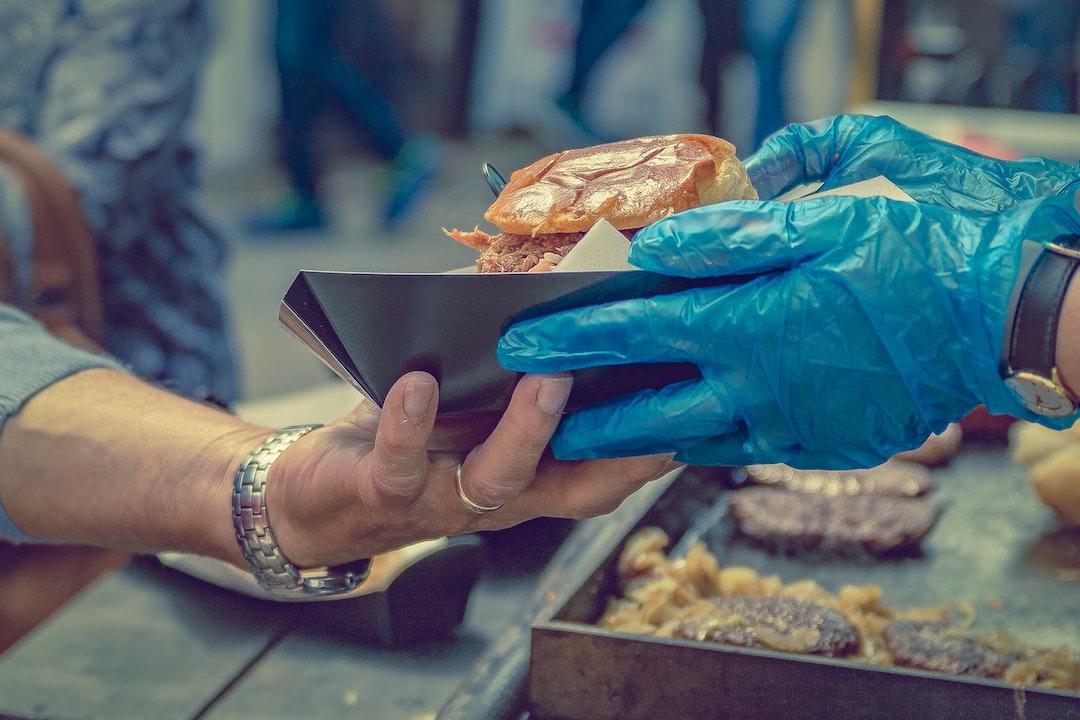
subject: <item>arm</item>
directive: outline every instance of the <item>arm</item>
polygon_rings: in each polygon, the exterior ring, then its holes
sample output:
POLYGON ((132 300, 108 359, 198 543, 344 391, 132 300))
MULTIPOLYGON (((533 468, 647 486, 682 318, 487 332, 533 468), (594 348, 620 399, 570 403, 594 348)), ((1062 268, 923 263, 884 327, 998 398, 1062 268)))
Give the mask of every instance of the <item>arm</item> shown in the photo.
POLYGON ((161 391, 114 369, 90 369, 63 379, 34 396, 6 425, 0 439, 0 501, 15 525, 30 536, 56 542, 102 545, 138 551, 179 550, 230 560, 242 565, 228 514, 231 474, 247 447, 253 447, 271 431, 161 391))
MULTIPOLYGON (((1035 432, 1042 428, 1030 427, 1013 437, 1012 444, 1015 459, 1029 466, 1029 472, 1036 490, 1042 499, 1069 523, 1080 525, 1080 444, 1076 443, 1075 431, 1064 433, 1035 432)), ((1059 320, 1056 357, 1063 382, 1071 389, 1080 388, 1080 278, 1074 277, 1066 293, 1059 320)))
MULTIPOLYGON (((266 499, 280 547, 299 566, 320 566, 370 556, 423 539, 476 530, 501 529, 540 515, 586 517, 610 511, 632 492, 667 469, 670 456, 560 464, 544 454, 571 387, 568 376, 527 376, 519 382, 508 409, 485 440, 465 456, 428 450, 435 442, 438 386, 430 375, 410 372, 392 388, 381 411, 365 402, 346 417, 308 434, 293 445, 272 465, 266 499), (459 461, 466 494, 481 505, 505 505, 500 511, 481 516, 468 510, 455 495, 454 476, 459 461)), ((0 502, 18 529, 38 540, 102 545, 142 551, 178 550, 202 554, 244 566, 230 521, 232 477, 242 458, 272 431, 157 389, 113 369, 88 369, 43 386, 6 423, 0 436, 0 502)), ((58 353, 77 352, 44 335, 28 321, 24 330, 58 353)), ((0 365, 0 378, 8 378, 14 364, 0 365)), ((0 351, 12 345, 11 337, 0 336, 0 351)))
MULTIPOLYGON (((5 426, 5 422, 30 398, 43 389, 58 381, 88 368, 119 368, 111 359, 78 350, 51 337, 37 324, 27 316, 9 305, 0 304, 0 432, 5 426)), ((2 499, 5 476, 0 466, 0 539, 20 541, 29 539, 18 527, 13 525, 4 510, 2 499)))
MULTIPOLYGON (((1054 195, 1017 202, 999 213, 982 213, 929 203, 906 203, 877 198, 825 197, 794 203, 735 201, 691 210, 657 222, 634 237, 629 260, 645 270, 687 277, 756 277, 724 285, 570 311, 512 326, 500 343, 500 359, 511 369, 532 372, 570 371, 585 367, 642 362, 692 362, 703 378, 576 412, 567 419, 552 445, 558 458, 611 457, 638 451, 673 451, 686 462, 722 465, 782 462, 805 468, 834 469, 871 466, 920 443, 981 403, 992 412, 1028 418, 1051 427, 1064 427, 1076 419, 1039 415, 1019 398, 1002 377, 1000 364, 1010 299, 1019 282, 1024 241, 1044 243, 1080 235, 1080 176, 1054 195)), ((1076 383, 1078 365, 1075 332, 1062 335, 1066 378, 1076 383)), ((1072 322, 1078 300, 1072 291, 1065 321, 1072 322)))
POLYGON ((1056 356, 1062 379, 1068 388, 1076 392, 1080 385, 1080 277, 1074 275, 1067 290, 1061 310, 1058 327, 1056 356))

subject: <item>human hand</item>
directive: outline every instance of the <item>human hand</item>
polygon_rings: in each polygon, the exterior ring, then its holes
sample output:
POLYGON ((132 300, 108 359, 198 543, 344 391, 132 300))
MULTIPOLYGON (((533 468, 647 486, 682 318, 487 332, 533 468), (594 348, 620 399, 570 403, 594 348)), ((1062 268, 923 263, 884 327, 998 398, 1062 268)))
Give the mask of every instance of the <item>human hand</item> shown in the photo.
POLYGON ((880 176, 886 177, 920 203, 934 204, 959 211, 997 213, 1029 200, 1056 194, 1077 178, 1080 167, 1042 158, 1028 158, 1012 161, 994 159, 923 134, 887 116, 841 115, 804 124, 792 124, 773 134, 746 163, 749 178, 762 199, 772 199, 801 183, 822 181, 825 190, 880 176))
POLYGON ((977 214, 942 206, 897 202, 881 198, 828 197, 793 203, 738 201, 697 208, 665 219, 639 232, 631 246, 630 262, 648 271, 696 278, 762 275, 741 283, 696 288, 674 294, 577 309, 515 325, 503 337, 498 352, 505 367, 524 372, 553 372, 627 363, 690 362, 697 366, 703 378, 623 398, 567 416, 552 443, 556 457, 565 459, 673 452, 685 462, 719 465, 784 462, 801 468, 838 469, 875 466, 897 452, 912 448, 982 402, 993 412, 1030 417, 1003 383, 998 368, 1010 295, 1018 279, 1022 241, 1046 242, 1080 232, 1080 196, 1072 189, 1052 197, 1015 204, 1001 215, 977 214))
POLYGON ((1062 519, 1071 524, 1080 525, 1080 463, 1080 444, 1072 443, 1034 464, 1029 471, 1035 490, 1043 501, 1057 512, 1062 519))
POLYGON ((1013 425, 1009 433, 1010 450, 1013 459, 1027 468, 1035 489, 1042 500, 1053 509, 1067 522, 1080 526, 1080 422, 1058 432, 1040 425, 1020 422, 1013 425))
POLYGON ((527 376, 519 381, 509 406, 490 435, 466 455, 431 449, 458 446, 462 437, 475 433, 460 421, 437 422, 438 386, 429 374, 414 372, 401 377, 388 394, 382 411, 366 401, 346 417, 306 435, 287 449, 272 467, 267 484, 267 506, 277 540, 285 555, 300 567, 328 565, 371 556, 424 539, 472 531, 502 529, 538 516, 582 518, 610 512, 633 492, 668 469, 671 455, 570 463, 555 461, 544 452, 558 423, 572 383, 569 375, 527 376), (455 492, 457 463, 462 462, 462 487, 468 498, 483 506, 505 505, 498 511, 482 515, 467 509, 455 492))

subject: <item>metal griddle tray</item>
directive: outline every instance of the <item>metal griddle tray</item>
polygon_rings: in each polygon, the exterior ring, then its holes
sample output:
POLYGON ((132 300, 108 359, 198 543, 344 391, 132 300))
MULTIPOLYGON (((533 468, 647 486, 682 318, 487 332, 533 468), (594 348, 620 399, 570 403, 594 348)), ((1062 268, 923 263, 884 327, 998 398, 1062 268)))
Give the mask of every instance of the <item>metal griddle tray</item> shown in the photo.
POLYGON ((880 584, 889 606, 900 608, 969 600, 978 611, 977 628, 1007 628, 1023 640, 1045 646, 1080 645, 1080 531, 1057 528, 1050 512, 1038 502, 1022 470, 1010 462, 1001 450, 968 451, 935 477, 939 487, 931 498, 948 506, 920 556, 883 561, 813 561, 773 555, 736 536, 723 510, 726 491, 715 477, 703 484, 700 472, 686 472, 643 517, 627 519, 626 530, 599 565, 581 568, 533 623, 528 696, 532 717, 596 720, 735 718, 742 720, 815 720, 829 718, 852 720, 996 719, 1055 720, 1080 719, 1080 694, 1014 686, 1004 682, 677 639, 659 639, 606 630, 593 625, 616 590, 615 565, 624 539, 640 526, 657 525, 666 530, 681 553, 692 536, 701 536, 724 565, 744 565, 779 575, 787 582, 810 577, 834 592, 843 584, 880 584), (702 522, 710 507, 719 509, 714 519, 702 522), (708 505, 701 499, 712 492, 708 505))

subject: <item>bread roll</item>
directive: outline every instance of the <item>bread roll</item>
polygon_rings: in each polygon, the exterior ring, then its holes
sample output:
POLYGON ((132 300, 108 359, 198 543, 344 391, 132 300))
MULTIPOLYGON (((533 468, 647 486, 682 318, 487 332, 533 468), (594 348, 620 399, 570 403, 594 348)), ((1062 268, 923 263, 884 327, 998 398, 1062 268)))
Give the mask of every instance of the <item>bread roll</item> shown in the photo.
POLYGON ((684 134, 646 137, 555 153, 514 172, 505 188, 484 216, 506 234, 535 236, 545 233, 586 233, 601 216, 620 230, 636 229, 683 210, 725 200, 757 198, 743 165, 735 156, 735 147, 725 140, 705 135, 684 134))

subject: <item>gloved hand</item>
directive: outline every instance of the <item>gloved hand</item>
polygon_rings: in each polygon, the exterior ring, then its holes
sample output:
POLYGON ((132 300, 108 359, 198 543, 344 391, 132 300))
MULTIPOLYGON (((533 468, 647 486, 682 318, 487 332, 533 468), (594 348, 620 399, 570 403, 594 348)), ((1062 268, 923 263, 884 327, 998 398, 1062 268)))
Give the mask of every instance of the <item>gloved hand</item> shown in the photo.
POLYGON ((772 199, 801 183, 822 181, 824 190, 879 176, 885 176, 919 202, 939 205, 956 210, 979 212, 999 212, 1025 201, 1058 193, 1078 176, 1080 164, 1070 165, 1042 158, 1029 158, 1013 161, 997 160, 931 137, 905 126, 888 116, 842 115, 809 123, 789 125, 772 135, 746 163, 751 181, 762 199, 772 199))
POLYGON ((696 278, 768 273, 743 283, 697 288, 673 294, 577 309, 515 325, 502 338, 498 353, 505 367, 524 372, 552 372, 626 363, 692 362, 703 378, 636 394, 566 416, 551 445, 560 460, 673 451, 685 462, 719 465, 782 462, 805 468, 869 467, 918 444, 982 402, 993 412, 1030 417, 1002 382, 998 367, 1010 294, 1018 278, 1022 240, 1044 241, 1080 233, 1080 183, 1054 196, 1026 202, 1012 201, 1002 214, 970 213, 952 207, 898 202, 880 198, 831 197, 792 203, 738 201, 703 207, 667 218, 638 233, 630 252, 631 263, 653 272, 696 278))

